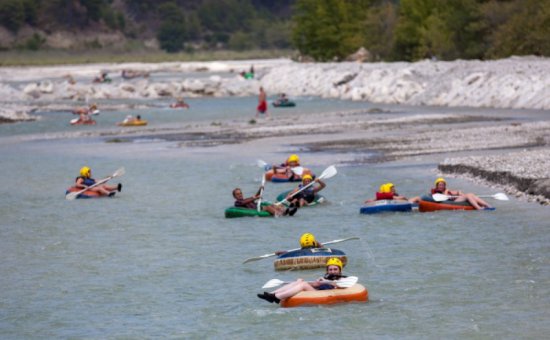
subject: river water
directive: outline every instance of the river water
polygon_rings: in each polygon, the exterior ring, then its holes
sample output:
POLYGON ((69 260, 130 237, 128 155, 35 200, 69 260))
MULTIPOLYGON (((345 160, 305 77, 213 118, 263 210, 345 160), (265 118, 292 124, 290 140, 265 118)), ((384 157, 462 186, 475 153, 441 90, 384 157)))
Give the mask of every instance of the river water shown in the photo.
MULTIPOLYGON (((239 185, 247 196, 257 190, 262 172, 254 163, 259 157, 273 163, 282 161, 289 152, 248 152, 234 145, 215 148, 182 148, 171 142, 154 140, 125 143, 106 143, 103 137, 54 138, 73 132, 102 129, 112 131, 114 122, 122 120, 128 111, 102 112, 95 127, 70 127, 67 123, 72 117, 67 113, 47 113, 37 122, 0 125, 0 194, 0 248, 3 256, 0 266, 0 337, 4 339, 83 338, 91 339, 208 338, 325 338, 333 336, 356 338, 544 338, 550 334, 550 244, 548 207, 516 200, 491 202, 497 209, 491 212, 456 212, 359 215, 360 202, 372 196, 379 184, 390 180, 408 197, 426 192, 436 176, 434 160, 338 166, 338 175, 328 180, 324 195, 330 201, 324 206, 302 209, 292 218, 264 219, 251 218, 224 219, 224 209, 232 204, 231 190, 239 185), (263 284, 270 279, 315 279, 322 271, 274 272, 272 258, 242 265, 245 258, 297 247, 300 234, 313 232, 320 242, 359 235, 360 240, 333 245, 349 254, 346 274, 358 276, 371 295, 369 303, 288 309, 282 309, 257 298, 263 284), (127 174, 112 183, 123 182, 123 191, 111 199, 66 201, 63 194, 83 165, 92 166, 94 177, 101 178, 124 166, 127 174)), ((141 110, 142 116, 160 127, 197 121, 252 117, 256 98, 191 99, 192 110, 177 111, 159 108, 167 102, 158 101, 159 110, 141 110)), ((305 97, 299 104, 301 114, 365 108, 368 104, 305 97)), ((333 154, 299 154, 317 174, 339 159, 333 154)), ((495 192, 462 179, 450 179, 450 186, 477 193, 495 192)), ((293 185, 268 183, 264 195, 271 200, 293 185)), ((407 115, 407 108, 395 107, 407 115)))

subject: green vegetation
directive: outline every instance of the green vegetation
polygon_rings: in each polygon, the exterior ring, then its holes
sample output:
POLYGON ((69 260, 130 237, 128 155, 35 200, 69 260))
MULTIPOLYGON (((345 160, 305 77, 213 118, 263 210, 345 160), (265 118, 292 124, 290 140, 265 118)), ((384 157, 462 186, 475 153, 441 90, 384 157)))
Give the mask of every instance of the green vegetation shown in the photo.
POLYGON ((168 53, 161 51, 131 51, 122 53, 119 51, 112 51, 104 49, 97 49, 86 53, 56 50, 22 51, 10 51, 0 52, 0 66, 18 66, 16 65, 40 66, 74 64, 114 63, 137 62, 154 63, 171 62, 211 61, 220 60, 234 60, 265 59, 285 57, 292 57, 293 50, 258 50, 236 51, 223 50, 191 52, 168 53))
MULTIPOLYGON (((250 52, 297 49, 301 55, 320 61, 334 61, 343 60, 363 46, 369 51, 371 61, 419 60, 425 58, 437 58, 442 60, 465 59, 487 59, 530 54, 550 56, 550 0, 276 0, 0 0, 0 24, 14 36, 11 40, 0 34, 0 51, 46 51, 53 54, 62 49, 70 50, 62 60, 78 60, 85 62, 109 61, 113 59, 123 61, 167 60, 186 60, 217 51, 250 52), (78 37, 67 37, 55 39, 51 36, 59 32, 75 33, 78 37), (86 55, 79 57, 70 54, 75 52, 86 55), (170 57, 159 49, 176 55, 170 57)), ((20 62, 29 62, 32 54, 24 53, 25 57, 20 62)), ((3 65, 8 62, 0 55, 3 65)))
POLYGON ((294 16, 293 44, 303 53, 321 61, 334 60, 341 60, 362 46, 370 51, 372 60, 415 60, 433 57, 444 60, 481 58, 501 58, 516 54, 521 55, 532 54, 550 56, 550 0, 402 0, 398 1, 382 0, 297 0, 294 16))

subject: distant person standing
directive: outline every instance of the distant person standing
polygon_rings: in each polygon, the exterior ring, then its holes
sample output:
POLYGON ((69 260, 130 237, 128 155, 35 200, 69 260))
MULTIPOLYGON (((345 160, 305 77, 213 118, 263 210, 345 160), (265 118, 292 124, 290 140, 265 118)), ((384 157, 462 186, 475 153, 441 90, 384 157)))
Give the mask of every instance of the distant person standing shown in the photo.
POLYGON ((262 114, 266 114, 266 118, 269 118, 269 114, 267 112, 267 105, 266 94, 263 88, 264 87, 260 87, 259 91, 258 103, 256 117, 258 117, 260 113, 262 114))

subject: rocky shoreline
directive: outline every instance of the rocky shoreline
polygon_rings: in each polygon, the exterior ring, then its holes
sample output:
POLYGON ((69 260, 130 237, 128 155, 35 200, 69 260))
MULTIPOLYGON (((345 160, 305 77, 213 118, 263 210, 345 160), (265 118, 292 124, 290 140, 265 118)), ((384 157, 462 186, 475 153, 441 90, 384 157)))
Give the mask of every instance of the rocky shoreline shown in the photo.
POLYGON ((550 149, 539 149, 537 150, 526 150, 498 156, 476 156, 453 158, 449 158, 438 165, 438 169, 444 173, 457 174, 470 178, 476 181, 481 181, 498 186, 514 196, 519 197, 545 205, 550 205, 550 149))

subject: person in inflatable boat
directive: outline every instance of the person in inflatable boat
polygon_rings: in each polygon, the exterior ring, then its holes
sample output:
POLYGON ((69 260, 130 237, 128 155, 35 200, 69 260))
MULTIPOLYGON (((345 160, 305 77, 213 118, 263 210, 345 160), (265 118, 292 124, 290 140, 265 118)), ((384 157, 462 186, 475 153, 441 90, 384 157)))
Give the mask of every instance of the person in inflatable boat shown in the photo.
POLYGON ((364 203, 374 202, 380 200, 388 200, 407 201, 411 203, 418 203, 422 199, 418 196, 409 199, 406 197, 398 194, 393 183, 384 183, 379 187, 379 191, 375 195, 375 199, 367 199, 364 203))
MULTIPOLYGON (((322 248, 323 247, 321 243, 317 241, 316 240, 314 235, 310 233, 304 233, 300 238, 300 245, 301 249, 303 249, 322 248)), ((274 253, 278 256, 287 253, 286 249, 285 251, 277 251, 274 253)))
POLYGON ((326 264, 326 274, 322 277, 312 282, 308 282, 300 279, 285 285, 271 293, 265 292, 262 294, 257 294, 258 297, 271 303, 275 302, 278 303, 282 300, 287 299, 303 291, 325 290, 338 288, 334 282, 331 282, 347 276, 342 275, 343 262, 338 258, 334 257, 328 260, 326 264))
POLYGON ((292 171, 292 168, 299 167, 300 165, 300 160, 298 155, 292 153, 285 162, 279 165, 272 165, 273 174, 280 174, 284 175, 290 179, 290 181, 301 181, 302 179, 301 175, 297 174, 292 171))
POLYGON ((434 183, 434 188, 431 189, 431 193, 432 195, 437 193, 450 196, 448 200, 456 202, 461 202, 468 201, 475 209, 480 210, 487 208, 492 208, 489 204, 479 197, 472 193, 464 193, 459 190, 453 190, 447 189, 446 184, 447 184, 444 178, 437 178, 434 183))
MULTIPOLYGON (((241 188, 236 188, 231 192, 235 200, 234 205, 236 207, 257 210, 257 205, 256 201, 261 197, 260 194, 262 188, 260 188, 257 193, 253 196, 246 198, 244 198, 241 188)), ((281 205, 269 204, 271 205, 262 205, 261 208, 262 211, 266 211, 274 216, 284 216, 288 215, 293 216, 296 212, 298 208, 288 208, 281 205)))
POLYGON ((311 203, 314 202, 317 193, 322 190, 326 187, 325 183, 319 179, 312 180, 314 179, 310 174, 306 174, 302 176, 302 184, 298 187, 293 190, 287 195, 286 199, 291 203, 290 206, 302 207, 311 203), (296 194, 294 194, 303 188, 311 184, 313 182, 317 182, 318 185, 313 184, 306 189, 296 194))
MULTIPOLYGON (((91 178, 91 167, 85 166, 80 169, 80 175, 76 178, 76 182, 75 187, 80 189, 84 189, 96 183, 95 179, 91 178)), ((115 191, 119 191, 120 192, 122 188, 122 184, 119 183, 117 186, 112 186, 105 184, 99 185, 90 189, 91 191, 98 192, 104 195, 114 195, 115 191)))

